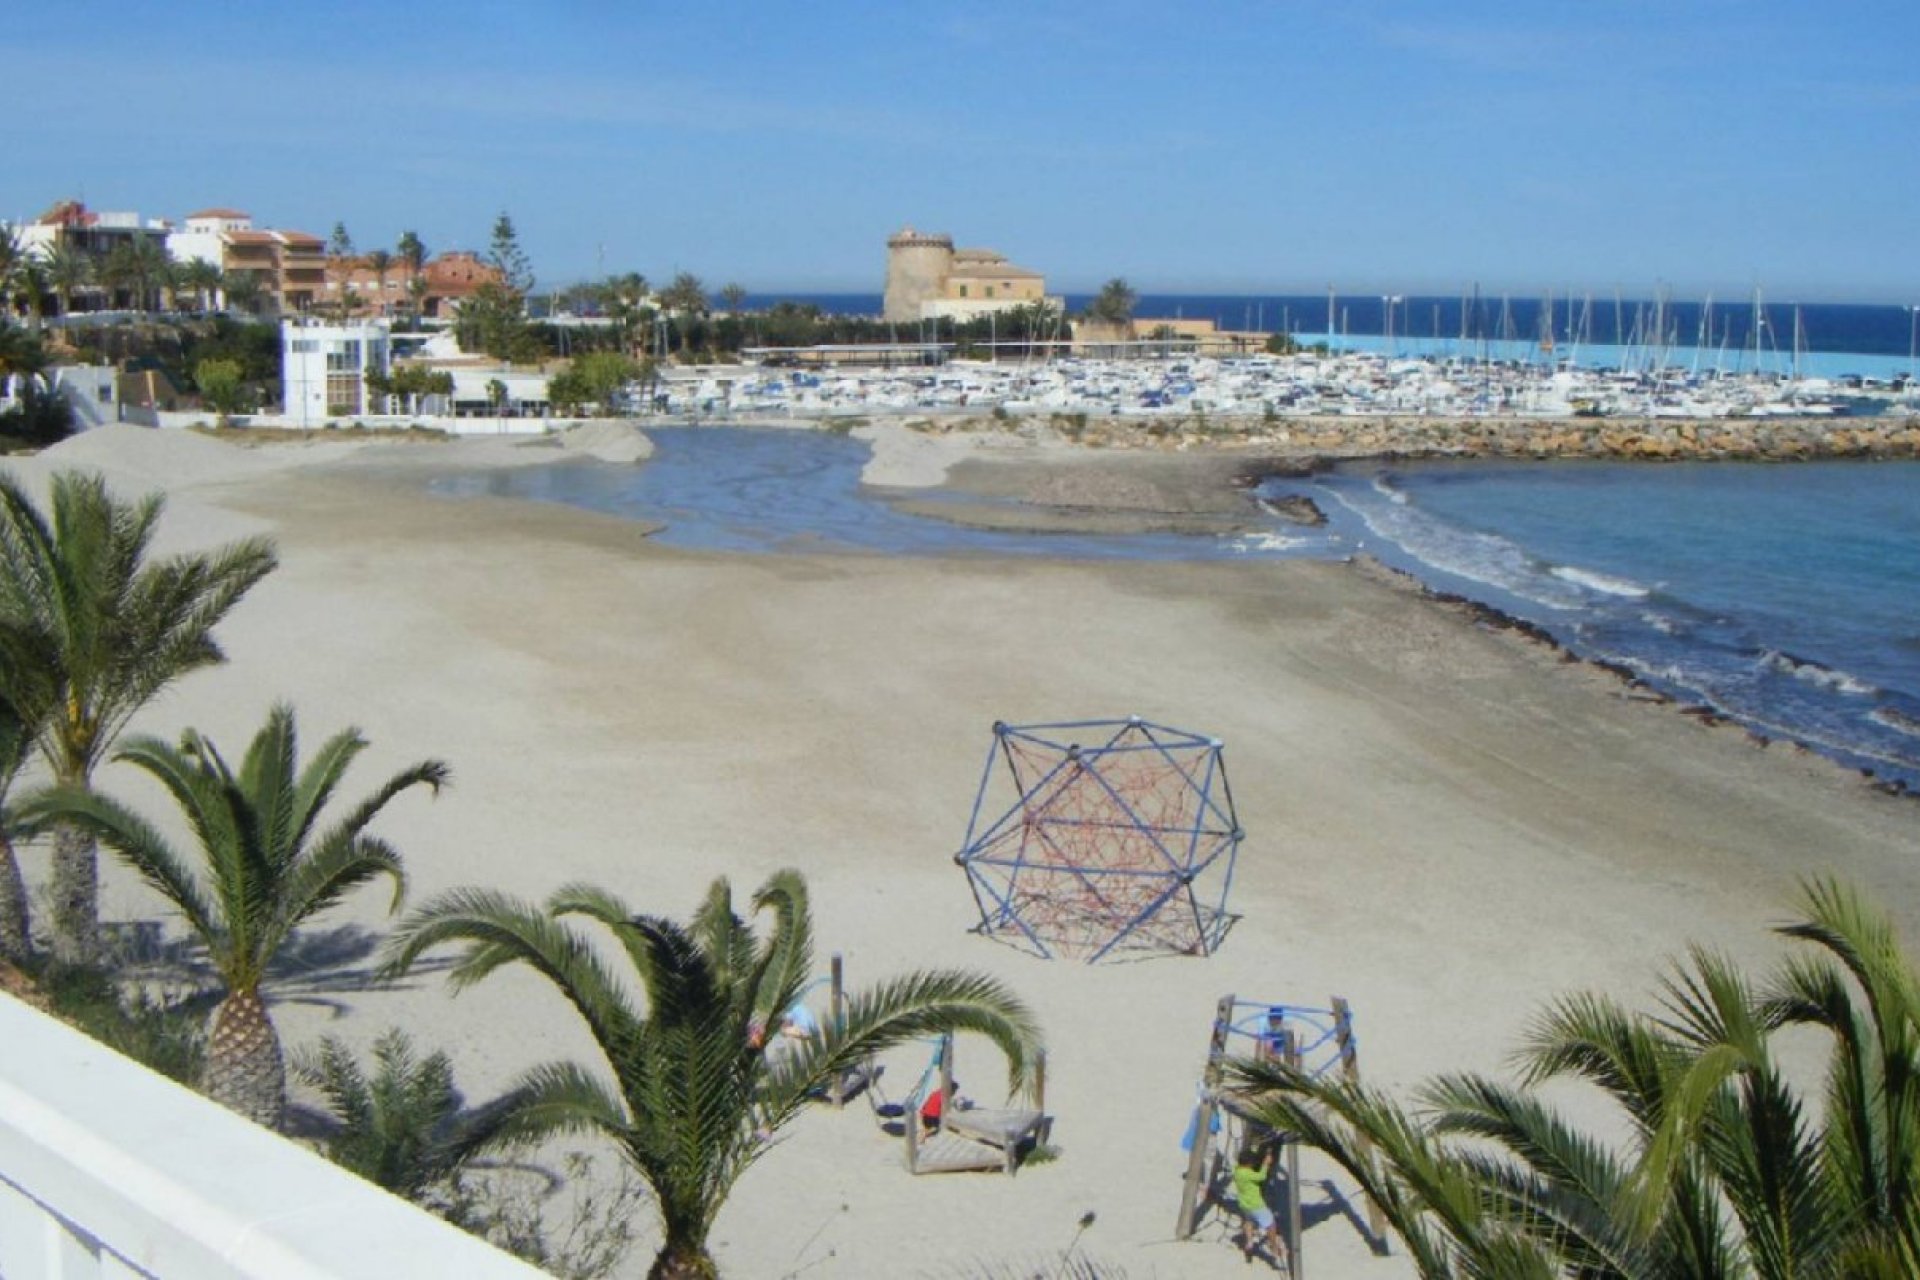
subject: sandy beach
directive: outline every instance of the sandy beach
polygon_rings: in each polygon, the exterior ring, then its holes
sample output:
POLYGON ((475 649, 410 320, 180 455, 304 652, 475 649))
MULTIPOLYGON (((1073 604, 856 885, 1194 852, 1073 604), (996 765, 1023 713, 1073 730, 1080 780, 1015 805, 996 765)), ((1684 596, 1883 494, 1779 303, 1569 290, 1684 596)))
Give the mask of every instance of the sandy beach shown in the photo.
MULTIPOLYGON (((537 897, 572 879, 599 881, 645 909, 684 916, 716 874, 744 893, 782 865, 808 875, 821 952, 841 951, 854 986, 912 967, 966 965, 999 974, 1032 1002, 1048 1035, 1056 1160, 1019 1174, 912 1178, 865 1103, 805 1116, 740 1184, 718 1223, 713 1249, 729 1276, 962 1276, 1056 1258, 1092 1209, 1079 1250, 1128 1277, 1248 1275, 1217 1216, 1190 1243, 1173 1241, 1186 1127, 1218 997, 1354 1006, 1364 1075, 1397 1086, 1446 1069, 1500 1069, 1534 1009, 1580 986, 1647 999, 1665 958, 1696 941, 1765 965, 1797 876, 1830 871, 1863 886, 1920 943, 1920 809, 1817 757, 1650 704, 1614 678, 1347 565, 1076 563, 699 554, 653 545, 642 525, 552 505, 430 496, 418 479, 425 467, 534 465, 557 452, 496 441, 445 444, 319 443, 240 448, 199 436, 108 428, 7 467, 35 477, 67 464, 102 468, 118 492, 167 491, 166 545, 205 545, 253 531, 277 538, 283 565, 219 629, 230 663, 188 678, 135 726, 168 736, 191 724, 236 753, 277 698, 293 702, 308 743, 355 723, 375 744, 348 780, 363 787, 422 755, 448 760, 455 784, 436 800, 406 796, 378 824, 406 856, 414 899, 473 883, 537 897), (1132 715, 1221 737, 1246 838, 1230 905, 1241 917, 1217 955, 1094 966, 1036 959, 970 933, 975 906, 954 863, 993 724, 1132 715)), ((363 1044, 397 1021, 451 1054, 468 1096, 482 1100, 541 1057, 589 1051, 585 1034, 540 981, 510 973, 454 999, 431 971, 392 990, 366 987, 364 947, 349 947, 274 1007, 289 1045, 333 1033, 363 1044)), ((1070 454, 1006 446, 955 473, 973 491, 1109 506, 1115 490, 1070 454)), ((1328 1161, 1307 1154, 1305 1260, 1314 1277, 1406 1277, 1405 1258, 1375 1258, 1329 1197, 1352 1186, 1328 1161)), ((1142 510, 1224 490, 1220 460, 1168 455, 1125 460, 1142 510)), ((882 445, 876 483, 933 484, 969 450, 914 457, 882 445)), ((1000 1069, 986 1045, 962 1042, 958 1069, 965 1093, 995 1103, 1000 1069)), ((110 919, 155 918, 158 900, 117 870, 104 897, 110 919)), ((98 784, 155 815, 169 812, 133 769, 109 765, 98 784)), ((379 931, 385 896, 367 893, 322 922, 379 931)), ((882 1084, 893 1097, 919 1075, 925 1052, 899 1053, 882 1084)), ((645 465, 608 438, 604 466, 645 465)))

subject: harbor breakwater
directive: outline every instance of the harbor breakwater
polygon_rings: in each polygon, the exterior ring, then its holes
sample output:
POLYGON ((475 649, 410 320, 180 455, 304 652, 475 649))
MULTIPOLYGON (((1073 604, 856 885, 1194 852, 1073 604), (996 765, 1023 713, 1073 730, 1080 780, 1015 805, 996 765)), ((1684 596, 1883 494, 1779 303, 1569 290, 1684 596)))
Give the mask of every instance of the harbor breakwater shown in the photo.
POLYGON ((941 434, 962 430, 1044 429, 1061 439, 1089 448, 1178 450, 1243 447, 1304 457, 1349 458, 1507 458, 1678 461, 1785 461, 1864 458, 1920 459, 1920 417, 1906 415, 1869 418, 1793 417, 1705 419, 1352 417, 1299 419, 1201 416, 1137 418, 1055 414, 1004 419, 958 418, 908 420, 910 429, 941 434))

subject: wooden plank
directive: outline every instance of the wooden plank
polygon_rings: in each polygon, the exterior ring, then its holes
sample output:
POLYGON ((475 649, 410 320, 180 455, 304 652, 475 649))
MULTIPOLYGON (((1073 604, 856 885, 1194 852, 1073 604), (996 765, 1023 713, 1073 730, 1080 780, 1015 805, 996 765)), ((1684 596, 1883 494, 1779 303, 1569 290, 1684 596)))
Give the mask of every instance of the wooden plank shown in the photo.
POLYGON ((955 1133, 1005 1149, 1035 1135, 1044 1119, 1043 1112, 1028 1110, 1004 1110, 977 1108, 955 1108, 947 1121, 947 1128, 955 1133))
POLYGON ((1221 1067, 1232 1019, 1234 996, 1228 993, 1218 1004, 1203 1077, 1202 1096, 1195 1119, 1194 1133, 1176 1226, 1176 1239, 1189 1239, 1197 1225, 1196 1218, 1203 1188, 1206 1184, 1207 1153, 1212 1144, 1211 1128, 1218 1099, 1221 1067))
MULTIPOLYGON (((836 1036, 844 1030, 844 1011, 843 958, 841 953, 834 952, 830 961, 830 993, 828 1015, 828 1030, 836 1036)), ((842 1108, 850 1094, 848 1079, 852 1072, 838 1074, 829 1087, 828 1097, 831 1104, 837 1109, 842 1108)), ((862 1071, 861 1079, 864 1083, 864 1069, 855 1069, 862 1071)))
POLYGON ((919 1143, 914 1171, 918 1174, 968 1171, 1004 1170, 1007 1158, 999 1149, 952 1134, 940 1133, 930 1136, 919 1143))
MULTIPOLYGON (((1343 1075, 1348 1082, 1356 1086, 1361 1082, 1352 1025, 1352 1014, 1349 1002, 1342 997, 1334 996, 1330 1001, 1335 1020, 1335 1033, 1343 1075)), ((1376 1200, 1366 1197, 1366 1210, 1370 1230, 1374 1238, 1371 1243, 1377 1253, 1389 1253, 1389 1239, 1385 1212, 1376 1200)), ((1372 1145, 1363 1139, 1361 1149, 1363 1157, 1372 1160, 1372 1145)))

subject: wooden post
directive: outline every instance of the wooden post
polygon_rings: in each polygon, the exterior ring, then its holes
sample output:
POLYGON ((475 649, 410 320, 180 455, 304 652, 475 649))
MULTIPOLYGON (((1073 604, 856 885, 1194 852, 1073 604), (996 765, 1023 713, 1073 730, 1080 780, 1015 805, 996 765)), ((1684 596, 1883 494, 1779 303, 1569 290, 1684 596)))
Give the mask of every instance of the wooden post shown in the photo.
POLYGON ((1193 1135, 1176 1228, 1176 1239, 1189 1239, 1197 1226, 1197 1214, 1206 1180, 1208 1151, 1211 1145, 1211 1129, 1217 1107, 1221 1068, 1232 1020, 1235 998, 1230 994, 1221 998, 1217 1008, 1203 1077, 1201 1097, 1195 1117, 1193 1135))
MULTIPOLYGON (((1357 1049, 1352 1032, 1352 1016, 1349 1003, 1343 997, 1333 996, 1330 1001, 1335 1020, 1335 1033, 1343 1075, 1350 1084, 1359 1085, 1360 1075, 1357 1060, 1357 1049)), ((1385 1254, 1391 1251, 1384 1210, 1369 1196, 1366 1205, 1369 1228, 1374 1238, 1373 1246, 1378 1253, 1385 1254)), ((1371 1144, 1363 1139, 1361 1149, 1366 1158, 1371 1159, 1371 1144)))
MULTIPOLYGON (((830 961, 830 996, 828 1016, 829 1032, 837 1038, 845 1029, 843 971, 843 958, 841 953, 834 952, 830 961)), ((828 1087, 829 1102, 837 1109, 843 1108, 846 1100, 846 1072, 837 1070, 828 1087)))
MULTIPOLYGON (((1301 1247, 1302 1217, 1298 1134, 1286 1137, 1287 1161, 1287 1191, 1286 1195, 1288 1267, 1290 1280, 1303 1280, 1304 1270, 1301 1247)), ((1302 1064, 1296 1034, 1288 1029, 1282 1036, 1282 1055, 1287 1066, 1297 1071, 1302 1064)))
POLYGON ((912 1104, 912 1099, 910 1094, 908 1100, 909 1105, 904 1109, 902 1118, 907 1167, 911 1173, 917 1174, 918 1136, 919 1117, 916 1109, 912 1104))
POLYGON ((947 1127, 948 1110, 952 1104, 952 1079, 953 1037, 951 1031, 942 1035, 939 1047, 939 1068, 937 1086, 939 1092, 940 1103, 935 1135, 945 1134, 947 1127))

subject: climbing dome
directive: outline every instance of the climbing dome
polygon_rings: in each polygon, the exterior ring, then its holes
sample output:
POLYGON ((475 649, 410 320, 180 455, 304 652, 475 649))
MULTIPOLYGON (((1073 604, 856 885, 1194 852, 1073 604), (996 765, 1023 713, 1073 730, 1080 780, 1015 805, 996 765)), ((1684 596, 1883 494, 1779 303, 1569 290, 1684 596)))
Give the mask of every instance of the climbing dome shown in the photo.
POLYGON ((1134 718, 1021 726, 997 723, 963 847, 954 860, 964 868, 982 917, 977 930, 1050 957, 1062 955, 1097 961, 1119 952, 1167 952, 1204 955, 1218 947, 1233 919, 1225 909, 1241 834, 1218 740, 1134 718))

